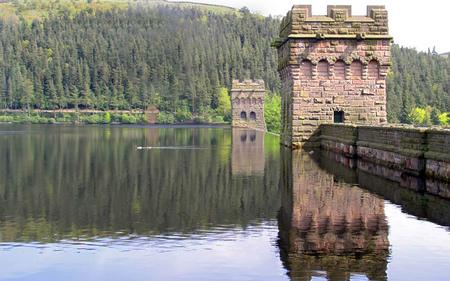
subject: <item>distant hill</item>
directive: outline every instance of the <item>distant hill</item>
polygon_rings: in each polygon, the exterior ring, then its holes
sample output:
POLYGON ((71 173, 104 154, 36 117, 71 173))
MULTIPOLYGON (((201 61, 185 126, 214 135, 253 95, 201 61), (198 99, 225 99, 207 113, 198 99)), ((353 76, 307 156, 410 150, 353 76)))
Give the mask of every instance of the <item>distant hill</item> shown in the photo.
POLYGON ((114 9, 126 9, 132 6, 140 5, 148 7, 166 6, 170 7, 187 8, 194 8, 199 10, 221 14, 237 14, 238 10, 234 8, 221 5, 207 4, 186 1, 180 2, 175 2, 164 0, 27 0, 0 0, 0 17, 8 17, 17 21, 19 17, 23 17, 27 20, 31 21, 35 19, 46 18, 49 16, 64 13, 68 13, 73 16, 80 11, 91 9, 98 11, 104 11, 114 9))
POLYGON ((221 5, 211 4, 199 3, 188 1, 176 1, 178 2, 163 0, 140 0, 135 2, 140 3, 152 5, 163 5, 179 7, 186 8, 197 8, 203 10, 220 13, 236 13, 239 11, 238 10, 232 7, 221 5))

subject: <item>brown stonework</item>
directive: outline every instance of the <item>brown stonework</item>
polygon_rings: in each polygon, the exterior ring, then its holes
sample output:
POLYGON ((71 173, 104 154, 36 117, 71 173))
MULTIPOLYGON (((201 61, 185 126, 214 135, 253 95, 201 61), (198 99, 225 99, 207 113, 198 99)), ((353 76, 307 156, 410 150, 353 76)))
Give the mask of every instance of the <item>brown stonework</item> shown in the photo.
POLYGON ((256 130, 242 129, 236 128, 232 130, 232 176, 263 176, 264 174, 265 163, 264 144, 264 132, 256 130))
POLYGON ((265 90, 264 81, 260 80, 253 81, 251 80, 246 80, 242 82, 238 80, 233 80, 231 93, 232 97, 232 126, 236 128, 250 128, 265 131, 266 127, 265 125, 264 112, 265 90))
POLYGON ((324 272, 329 280, 349 280, 348 275, 356 272, 366 276, 371 280, 386 280, 387 257, 389 248, 388 229, 384 208, 384 200, 359 187, 340 180, 332 174, 322 169, 312 156, 301 151, 296 151, 284 158, 283 164, 289 167, 284 173, 282 186, 288 188, 282 195, 282 207, 279 214, 279 237, 280 255, 283 262, 289 266, 289 276, 294 280, 311 280, 311 272, 319 271, 324 272))
MULTIPOLYGON (((439 180, 450 182, 450 155, 449 151, 450 143, 450 130, 446 129, 424 128, 417 128, 405 125, 386 125, 378 126, 324 124, 320 126, 320 143, 322 149, 342 154, 354 158, 359 158, 363 160, 382 165, 416 176, 425 176, 439 180)), ((447 185, 446 190, 438 193, 450 194, 450 186, 447 185)))
POLYGON ((282 22, 279 38, 274 44, 278 50, 280 75, 282 80, 282 144, 296 148, 309 144, 318 144, 316 137, 320 124, 340 122, 345 123, 377 125, 387 123, 386 102, 386 78, 390 62, 390 46, 391 38, 388 32, 387 12, 383 6, 368 6, 367 16, 352 16, 351 6, 328 6, 327 16, 311 16, 311 6, 295 5, 282 22))
POLYGON ((158 119, 159 113, 160 113, 159 109, 154 106, 149 106, 145 111, 145 115, 148 123, 151 124, 156 124, 158 119))

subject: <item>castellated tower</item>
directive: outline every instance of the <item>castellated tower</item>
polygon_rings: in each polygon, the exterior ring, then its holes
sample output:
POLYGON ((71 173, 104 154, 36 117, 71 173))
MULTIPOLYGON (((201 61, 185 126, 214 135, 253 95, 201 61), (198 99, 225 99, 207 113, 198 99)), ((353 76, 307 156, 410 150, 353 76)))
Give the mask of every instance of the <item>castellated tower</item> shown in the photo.
POLYGON ((319 132, 319 125, 329 123, 345 123, 375 125, 387 123, 386 102, 386 79, 390 63, 390 48, 391 38, 388 29, 388 15, 384 6, 367 6, 367 16, 352 16, 351 6, 328 6, 327 16, 313 16, 309 5, 295 5, 282 21, 279 38, 273 43, 278 50, 279 70, 282 81, 282 142, 287 146, 299 148, 305 145, 317 145, 316 136, 319 132))
POLYGON ((265 90, 265 85, 263 80, 258 80, 254 81, 250 80, 246 80, 242 82, 238 80, 234 80, 232 84, 231 96, 232 100, 232 126, 236 128, 250 128, 265 131, 266 127, 265 125, 264 112, 265 90))

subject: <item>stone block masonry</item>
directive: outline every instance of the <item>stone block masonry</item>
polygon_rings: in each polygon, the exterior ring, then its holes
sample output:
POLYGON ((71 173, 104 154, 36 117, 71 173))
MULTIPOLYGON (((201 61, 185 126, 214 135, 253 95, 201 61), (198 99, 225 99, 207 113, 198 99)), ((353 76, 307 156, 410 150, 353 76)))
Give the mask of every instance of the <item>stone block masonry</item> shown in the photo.
POLYGON ((352 16, 351 6, 328 6, 327 16, 312 16, 311 6, 295 5, 283 20, 280 29, 279 37, 273 44, 278 50, 279 70, 282 81, 282 143, 287 146, 298 148, 308 145, 318 145, 319 125, 333 123, 378 125, 387 123, 386 102, 386 79, 390 63, 390 47, 391 39, 388 28, 388 15, 384 6, 367 6, 367 16, 352 16))
POLYGON ((265 131, 266 129, 264 114, 265 90, 265 85, 263 80, 246 80, 244 81, 234 80, 232 84, 231 96, 232 102, 232 127, 237 128, 248 128, 265 131))
MULTIPOLYGON (((415 176, 424 176, 445 181, 450 183, 450 130, 418 128, 403 126, 364 126, 327 124, 329 125, 320 125, 320 144, 323 149, 332 151, 343 154, 349 157, 355 157, 378 164, 402 171, 415 176)), ((443 187, 449 190, 444 192, 450 191, 450 186, 443 187)))

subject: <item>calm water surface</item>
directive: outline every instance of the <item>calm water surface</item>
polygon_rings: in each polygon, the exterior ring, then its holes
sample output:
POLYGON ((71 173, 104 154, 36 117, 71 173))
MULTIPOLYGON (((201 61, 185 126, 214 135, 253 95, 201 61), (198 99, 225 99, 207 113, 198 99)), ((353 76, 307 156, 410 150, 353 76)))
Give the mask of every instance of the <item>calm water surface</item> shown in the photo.
POLYGON ((450 280, 450 201, 408 190, 411 181, 399 182, 379 176, 379 169, 320 152, 309 154, 298 152, 292 154, 279 147, 277 137, 251 131, 201 127, 179 128, 35 126, 0 125, 0 280, 279 280, 450 280))

